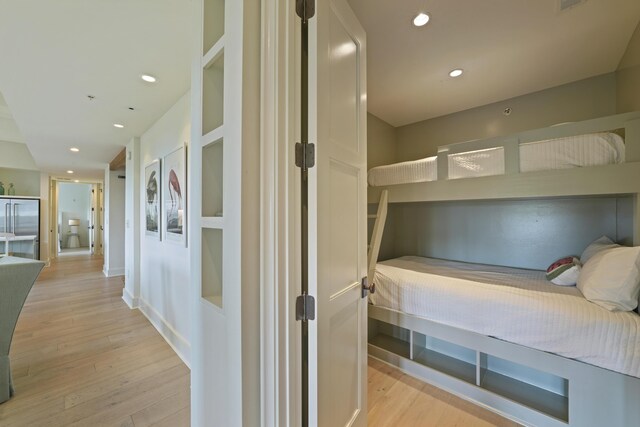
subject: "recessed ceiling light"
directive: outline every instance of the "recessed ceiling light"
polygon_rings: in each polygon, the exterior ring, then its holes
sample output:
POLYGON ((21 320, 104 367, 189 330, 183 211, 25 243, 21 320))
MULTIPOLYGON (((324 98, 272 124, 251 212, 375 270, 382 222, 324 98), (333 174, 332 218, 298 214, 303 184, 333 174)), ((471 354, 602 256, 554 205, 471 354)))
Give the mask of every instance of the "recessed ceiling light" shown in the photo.
POLYGON ((75 183, 79 183, 79 180, 75 179, 77 180, 74 180, 75 183))
POLYGON ((69 174, 73 174, 75 172, 72 170, 67 170, 66 172, 69 174))
POLYGON ((124 128, 124 125, 118 123, 114 123, 113 126, 117 128, 124 128))
POLYGON ((72 147, 71 146, 70 151, 74 152, 78 152, 80 151, 79 149, 75 147, 72 147))
POLYGON ((157 81, 156 77, 146 74, 144 74, 140 76, 144 81, 148 82, 153 83, 157 81))
POLYGON ((449 72, 449 76, 452 77, 458 77, 462 75, 463 74, 463 70, 458 68, 459 69, 455 69, 449 72))
POLYGON ((413 22, 414 26, 419 27, 426 25, 429 21, 430 20, 430 16, 426 13, 419 13, 413 20, 413 22))

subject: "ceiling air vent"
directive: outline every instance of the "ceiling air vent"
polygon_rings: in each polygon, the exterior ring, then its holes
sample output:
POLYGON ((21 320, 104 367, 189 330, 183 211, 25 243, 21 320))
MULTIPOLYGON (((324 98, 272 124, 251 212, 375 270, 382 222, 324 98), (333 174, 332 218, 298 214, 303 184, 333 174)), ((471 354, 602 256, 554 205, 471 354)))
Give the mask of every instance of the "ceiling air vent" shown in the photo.
POLYGON ((563 11, 586 1, 587 0, 560 0, 560 11, 563 11))

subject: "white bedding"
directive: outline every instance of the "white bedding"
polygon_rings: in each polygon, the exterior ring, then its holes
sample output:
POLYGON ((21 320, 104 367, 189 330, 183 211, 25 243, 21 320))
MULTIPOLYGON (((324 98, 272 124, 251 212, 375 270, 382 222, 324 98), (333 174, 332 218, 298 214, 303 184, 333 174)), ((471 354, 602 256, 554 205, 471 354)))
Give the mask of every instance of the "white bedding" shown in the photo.
POLYGON ((505 173, 504 147, 500 147, 492 148, 448 155, 448 175, 449 179, 471 178, 484 176, 501 175, 505 173))
MULTIPOLYGON (((624 162, 625 148, 623 139, 617 134, 604 132, 520 144, 520 171, 524 172, 604 165, 624 162)), ((451 154, 448 157, 449 179, 466 178, 505 174, 504 149, 500 147, 490 149, 451 154)), ((370 186, 381 186, 432 181, 437 179, 437 160, 435 156, 423 159, 372 168, 369 172, 368 181, 370 186)))
POLYGON ((419 316, 430 320, 530 347, 640 378, 640 316, 633 312, 610 312, 586 300, 577 288, 555 286, 546 281, 544 272, 448 261, 417 257, 402 257, 377 264, 374 279, 377 291, 369 296, 372 304, 419 316))
POLYGON ((388 165, 376 167, 371 169, 368 174, 368 183, 372 186, 382 186, 409 183, 414 183, 437 180, 437 157, 433 156, 427 158, 388 165))
POLYGON ((561 169, 576 167, 584 167, 620 163, 625 161, 625 148, 623 138, 614 133, 595 133, 557 139, 520 144, 520 172, 526 172, 542 170, 561 169))

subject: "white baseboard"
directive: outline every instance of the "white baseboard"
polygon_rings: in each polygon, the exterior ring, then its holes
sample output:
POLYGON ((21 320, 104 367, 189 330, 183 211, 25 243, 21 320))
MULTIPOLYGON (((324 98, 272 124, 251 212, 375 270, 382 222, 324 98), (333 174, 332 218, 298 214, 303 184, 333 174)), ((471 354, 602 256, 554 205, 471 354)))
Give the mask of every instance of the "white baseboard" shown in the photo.
POLYGON ((124 276, 125 274, 125 269, 124 267, 120 268, 115 268, 107 269, 106 266, 103 269, 103 274, 107 277, 124 276))
POLYGON ((142 298, 138 298, 138 307, 141 311, 164 338, 186 365, 190 368, 190 343, 180 334, 151 306, 142 298))
POLYGON ((122 298, 130 309, 135 309, 139 308, 139 298, 137 297, 133 297, 129 291, 125 288, 123 288, 123 291, 122 298))

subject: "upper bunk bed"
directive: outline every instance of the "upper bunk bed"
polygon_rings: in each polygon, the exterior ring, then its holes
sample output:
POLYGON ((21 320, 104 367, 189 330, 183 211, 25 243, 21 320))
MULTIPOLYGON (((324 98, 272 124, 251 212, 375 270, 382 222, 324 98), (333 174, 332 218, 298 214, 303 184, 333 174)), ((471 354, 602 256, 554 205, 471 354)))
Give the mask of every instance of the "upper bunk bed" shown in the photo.
POLYGON ((389 189, 389 202, 409 202, 580 196, 640 193, 640 111, 595 119, 562 124, 540 129, 525 131, 517 134, 440 146, 437 156, 419 160, 374 168, 369 171, 369 200, 376 203, 384 189, 389 189))

